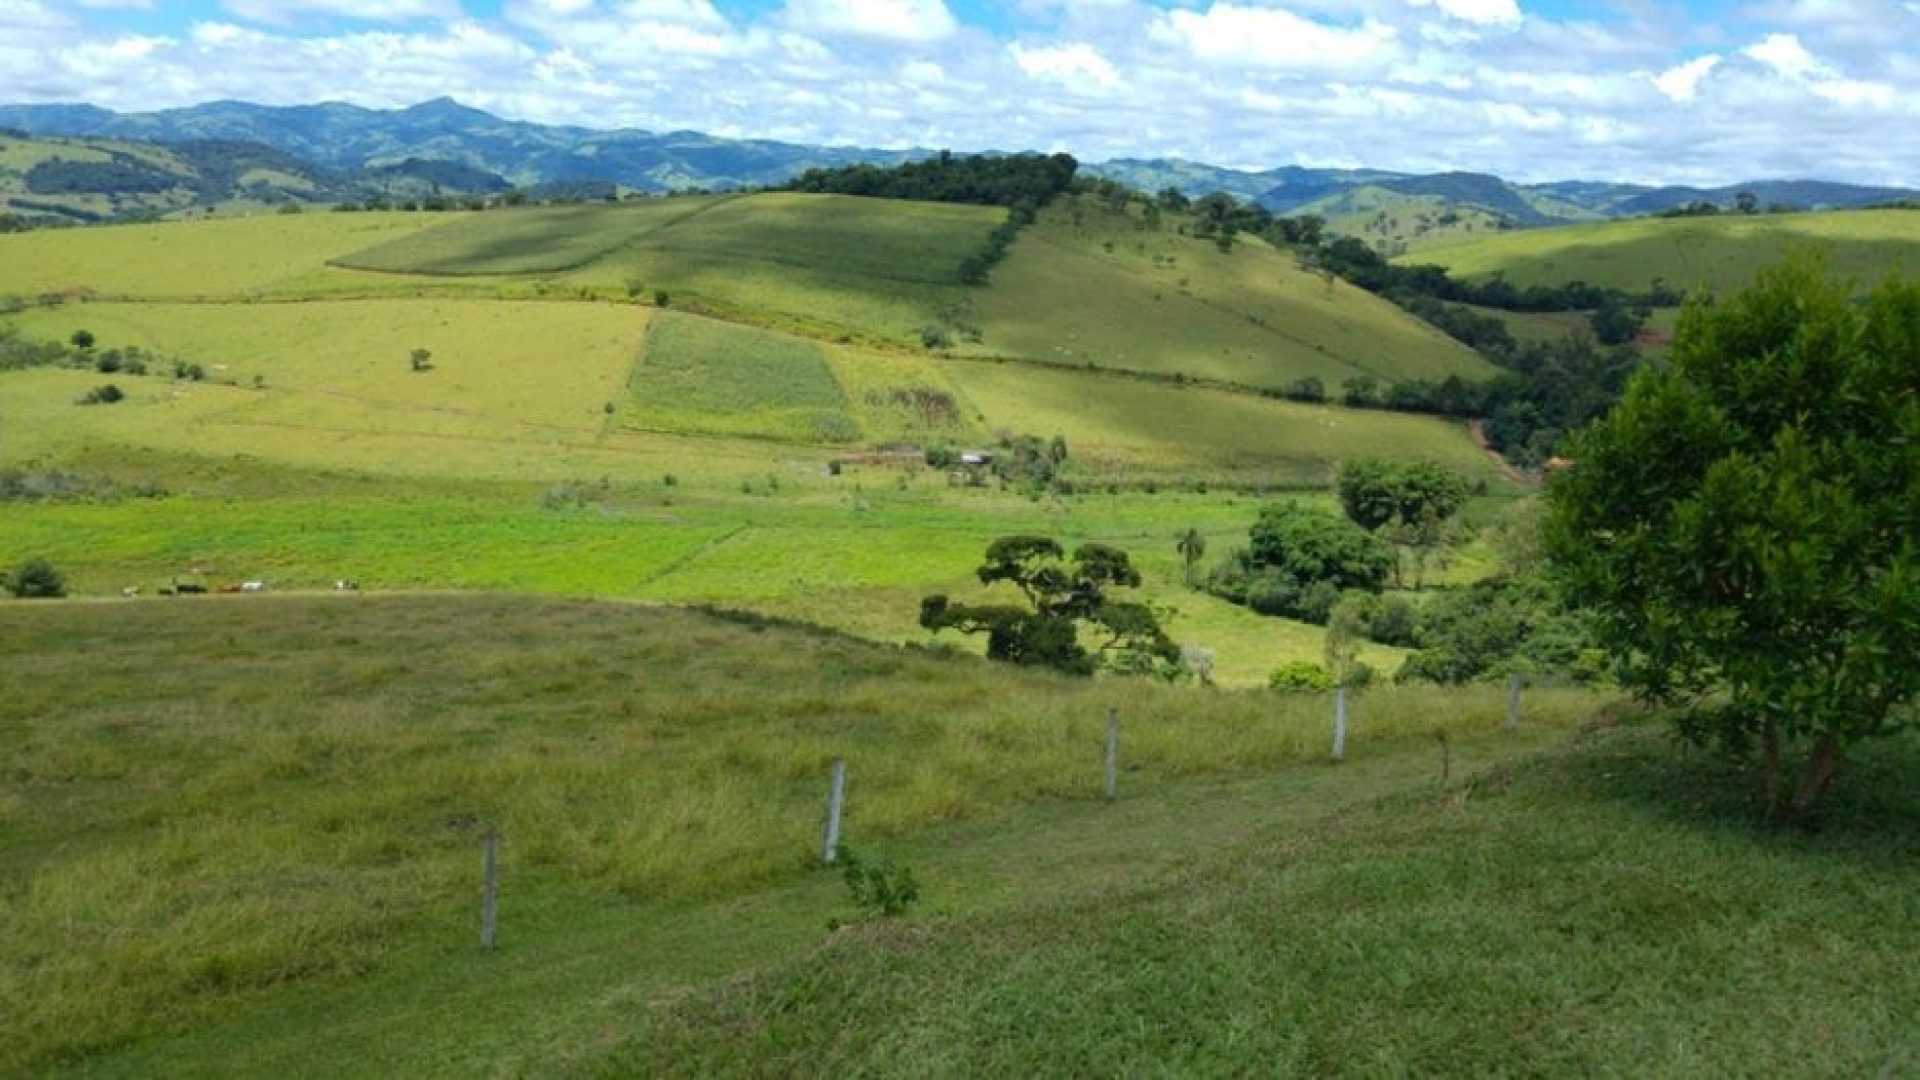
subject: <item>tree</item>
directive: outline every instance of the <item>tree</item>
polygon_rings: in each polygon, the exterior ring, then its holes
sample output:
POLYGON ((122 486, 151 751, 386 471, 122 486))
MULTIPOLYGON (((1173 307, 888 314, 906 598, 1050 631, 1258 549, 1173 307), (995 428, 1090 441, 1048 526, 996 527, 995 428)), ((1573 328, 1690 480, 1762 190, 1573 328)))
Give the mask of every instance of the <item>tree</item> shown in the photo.
POLYGON ((1196 528, 1189 528, 1180 538, 1176 545, 1176 550, 1182 556, 1185 582, 1190 588, 1194 583, 1194 568, 1204 556, 1207 544, 1204 535, 1196 528))
POLYGON ((1741 191, 1736 194, 1734 201, 1734 209, 1741 214, 1750 215, 1758 213, 1759 209, 1758 199, 1753 192, 1741 191))
POLYGON ((1680 729, 1691 738, 1758 763, 1764 802, 1779 817, 1799 814, 1818 802, 1850 749, 1915 721, 1910 705, 1920 683, 1920 487, 1920 285, 1887 283, 1856 308, 1848 285, 1828 283, 1820 259, 1804 254, 1760 274, 1752 288, 1719 305, 1695 301, 1683 313, 1667 367, 1642 370, 1615 409, 1570 442, 1575 466, 1557 475, 1549 488, 1542 547, 1569 591, 1597 609, 1599 634, 1618 658, 1622 682, 1648 698, 1690 704, 1680 729), (1794 795, 1783 802, 1780 772, 1794 754, 1804 754, 1794 795))
POLYGON ((1347 518, 1368 531, 1376 531, 1396 519, 1414 524, 1427 519, 1444 522, 1463 506, 1470 492, 1466 479, 1444 466, 1428 462, 1400 463, 1371 458, 1353 458, 1340 463, 1333 486, 1347 518))
POLYGON ((1207 590, 1263 614, 1285 616, 1323 624, 1342 593, 1350 589, 1380 592, 1392 568, 1393 554, 1379 538, 1335 515, 1289 502, 1264 508, 1249 533, 1249 546, 1234 553, 1208 577, 1207 590))
POLYGON ((992 541, 976 574, 983 585, 1010 583, 1023 595, 1025 605, 960 604, 941 594, 924 597, 918 624, 933 632, 952 628, 966 634, 988 634, 988 658, 1022 665, 1050 667, 1074 674, 1091 675, 1100 655, 1126 668, 1178 665, 1181 653, 1159 625, 1158 615, 1144 603, 1113 599, 1112 590, 1139 587, 1142 579, 1124 551, 1094 542, 1076 548, 1069 564, 1059 543, 1047 537, 1018 535, 992 541), (1091 652, 1079 642, 1082 623, 1096 635, 1104 635, 1091 652))
POLYGON ((95 337, 89 330, 81 329, 74 332, 69 339, 74 348, 84 351, 92 349, 96 341, 95 337))
POLYGON ((410 369, 415 372, 423 372, 431 369, 431 351, 424 348, 414 348, 410 354, 410 369))
POLYGON ((63 577, 45 558, 32 558, 24 562, 4 579, 5 590, 18 598, 57 598, 66 595, 66 585, 63 577))

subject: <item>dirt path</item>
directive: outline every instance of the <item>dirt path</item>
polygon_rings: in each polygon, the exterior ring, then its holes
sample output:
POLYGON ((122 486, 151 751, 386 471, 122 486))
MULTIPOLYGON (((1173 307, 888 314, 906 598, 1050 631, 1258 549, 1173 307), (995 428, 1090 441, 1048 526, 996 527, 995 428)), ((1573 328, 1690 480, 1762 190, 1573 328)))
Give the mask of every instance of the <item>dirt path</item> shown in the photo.
POLYGON ((1484 421, 1477 419, 1471 419, 1466 422, 1469 433, 1475 445, 1487 455, 1506 478, 1515 484, 1527 487, 1537 487, 1539 482, 1536 478, 1530 476, 1515 466, 1489 445, 1484 430, 1484 421))

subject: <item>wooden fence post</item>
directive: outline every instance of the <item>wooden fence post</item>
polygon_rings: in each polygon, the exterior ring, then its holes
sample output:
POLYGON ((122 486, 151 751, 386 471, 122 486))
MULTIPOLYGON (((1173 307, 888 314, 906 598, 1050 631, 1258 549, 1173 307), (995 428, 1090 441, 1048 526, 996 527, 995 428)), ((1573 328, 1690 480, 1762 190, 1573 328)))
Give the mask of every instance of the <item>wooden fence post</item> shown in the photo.
POLYGON ((497 829, 489 827, 483 838, 483 904, 480 937, 483 949, 489 951, 494 949, 497 904, 497 886, 498 882, 497 849, 499 835, 497 829))
POLYGON ((822 862, 830 864, 836 861, 840 838, 845 786, 845 759, 837 756, 832 761, 826 821, 823 836, 821 856, 822 862))
POLYGON ((1332 761, 1343 761, 1347 730, 1347 706, 1346 687, 1342 685, 1336 688, 1334 725, 1332 751, 1332 761))
POLYGON ((1110 802, 1116 798, 1116 778, 1118 739, 1118 730, 1117 708, 1109 707, 1105 752, 1104 796, 1110 802))
POLYGON ((1510 674, 1509 678, 1506 726, 1508 730, 1516 730, 1519 725, 1522 678, 1518 672, 1510 674))

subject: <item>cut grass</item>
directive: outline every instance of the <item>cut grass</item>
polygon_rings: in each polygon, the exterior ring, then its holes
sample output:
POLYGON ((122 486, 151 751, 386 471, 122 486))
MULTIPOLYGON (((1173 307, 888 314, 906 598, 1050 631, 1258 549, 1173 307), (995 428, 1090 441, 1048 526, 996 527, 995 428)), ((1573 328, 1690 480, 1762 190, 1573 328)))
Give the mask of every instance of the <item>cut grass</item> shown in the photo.
POLYGON ((1326 484, 1340 459, 1357 456, 1431 460, 1496 486, 1502 483, 1490 461, 1465 438, 1463 425, 1426 417, 1293 402, 1247 394, 1024 364, 952 361, 943 368, 988 425, 1047 436, 1063 433, 1076 460, 1098 474, 1138 481, 1225 483, 1277 487, 1318 487, 1326 484))
POLYGON ((1195 850, 1191 858, 1078 894, 1036 887, 1020 908, 863 926, 759 977, 634 1011, 626 1045, 586 1057, 592 1074, 1087 1075, 1114 1069, 1157 1075, 1286 1074, 1552 1075, 1909 1074, 1920 1068, 1920 929, 1914 836, 1920 757, 1910 742, 1858 778, 1837 827, 1807 835, 1768 834, 1752 823, 1746 778, 1633 730, 1444 787, 1431 783, 1357 807, 1336 804, 1195 850))
POLYGON ((707 318, 671 312, 660 314, 629 384, 624 421, 648 429, 792 439, 805 442, 849 442, 859 435, 840 387, 818 344, 807 340, 707 318))
POLYGON ((712 208, 722 197, 657 199, 614 205, 599 204, 505 209, 475 214, 463 214, 435 227, 332 259, 336 265, 352 269, 446 275, 481 275, 554 272, 576 269, 654 230, 712 208))
POLYGON ((302 423, 383 432, 483 435, 508 431, 569 430, 590 435, 602 426, 606 403, 616 402, 648 321, 648 309, 610 305, 440 300, 370 300, 321 303, 221 304, 85 304, 33 310, 19 317, 24 332, 61 339, 82 328, 94 334, 101 349, 135 344, 204 366, 212 377, 250 387, 256 376, 265 382, 261 393, 215 422, 289 426, 283 438, 298 439, 302 423), (430 371, 410 371, 409 355, 415 347, 432 352, 430 371))
POLYGON ((1707 218, 1641 219, 1505 233, 1426 249, 1409 257, 1409 261, 1438 263, 1465 277, 1483 277, 1499 271, 1517 285, 1556 284, 1576 280, 1638 292, 1645 291, 1656 278, 1680 289, 1703 288, 1723 296, 1749 284, 1755 271, 1777 262, 1795 246, 1813 246, 1826 252, 1829 272, 1872 287, 1892 272, 1911 277, 1920 272, 1920 212, 1885 210, 1749 216, 1729 215, 1707 218))
MULTIPOLYGON (((817 842, 818 777, 833 754, 854 763, 850 839, 881 844, 947 821, 995 821, 1036 800, 1093 801, 1099 789, 1096 749, 1106 707, 1124 710, 1129 793, 1160 789, 1179 777, 1260 771, 1324 752, 1326 701, 1307 697, 1191 692, 1140 681, 1076 680, 967 660, 941 660, 825 635, 617 605, 492 597, 207 598, 126 603, 20 602, 0 606, 0 643, 15 689, 0 704, 0 880, 10 883, 0 908, 0 1068, 42 1071, 233 1017, 296 993, 410 970, 426 975, 470 936, 473 862, 479 830, 496 825, 507 835, 510 944, 554 904, 576 911, 709 900, 797 878, 817 842)), ((1354 754, 1441 726, 1460 737, 1501 724, 1500 692, 1380 691, 1355 713, 1354 754)), ((1530 703, 1535 723, 1570 724, 1593 702, 1585 694, 1543 693, 1530 703)), ((354 1046, 353 1071, 380 1069, 407 1055, 411 1036, 390 1029, 391 1046, 354 1046)), ((541 1029, 551 998, 520 1002, 521 1032, 541 1029)), ((379 1012, 434 1005, 404 989, 379 1012)))
POLYGON ((443 222, 439 213, 265 214, 252 217, 158 224, 102 226, 0 235, 0 294, 34 295, 87 289, 104 297, 193 298, 232 298, 272 288, 277 282, 313 271, 328 259, 443 222))

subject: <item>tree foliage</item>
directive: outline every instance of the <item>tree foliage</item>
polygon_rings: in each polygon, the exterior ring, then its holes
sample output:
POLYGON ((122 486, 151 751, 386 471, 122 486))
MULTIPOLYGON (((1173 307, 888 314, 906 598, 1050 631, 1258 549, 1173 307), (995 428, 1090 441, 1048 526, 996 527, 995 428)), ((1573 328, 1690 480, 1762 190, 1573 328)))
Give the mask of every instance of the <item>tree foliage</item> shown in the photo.
POLYGON ((1689 712, 1684 733, 1737 754, 1759 756, 1766 800, 1778 812, 1803 810, 1818 800, 1848 749, 1912 721, 1920 657, 1920 286, 1888 283, 1856 307, 1847 286, 1828 283, 1819 259, 1803 255, 1760 275, 1754 287, 1718 306, 1696 301, 1683 313, 1668 368, 1640 372, 1617 407, 1571 441, 1576 466, 1557 477, 1549 492, 1544 548, 1570 590, 1599 611, 1599 632, 1620 659, 1622 681, 1651 698, 1695 703, 1714 693, 1725 705, 1689 712), (1785 803, 1777 781, 1786 755, 1801 750, 1807 755, 1798 791, 1785 803))
POLYGON ((965 156, 943 151, 930 159, 890 167, 861 164, 829 169, 809 169, 787 184, 785 190, 931 201, 1006 206, 1042 207, 1070 187, 1079 164, 1068 154, 977 155, 965 156))
POLYGON ((1398 518, 1403 521, 1447 520, 1464 505, 1470 491, 1464 476, 1432 462, 1395 462, 1371 458, 1356 458, 1343 461, 1336 474, 1335 491, 1348 518, 1369 531, 1377 530, 1398 518))
POLYGON ((51 563, 43 558, 31 558, 22 563, 11 573, 6 576, 3 581, 6 591, 19 598, 57 598, 66 595, 66 580, 51 563))
POLYGON ((1231 554, 1208 578, 1208 591, 1263 614, 1278 615, 1324 624, 1343 591, 1355 589, 1371 593, 1380 592, 1393 568, 1393 554, 1382 540, 1341 517, 1290 502, 1264 508, 1250 531, 1248 546, 1231 554))
POLYGON ((950 630, 988 634, 988 658, 1022 665, 1050 667, 1074 674, 1091 675, 1100 657, 1119 658, 1121 669, 1138 670, 1144 661, 1170 667, 1179 663, 1180 650, 1159 625, 1159 616, 1144 603, 1113 598, 1113 590, 1139 587, 1142 579, 1124 551, 1095 542, 1079 546, 1068 561, 1059 543, 1043 536, 1015 535, 992 541, 976 574, 982 585, 1010 584, 1021 594, 1024 604, 962 604, 944 595, 927 596, 922 602, 919 624, 930 631, 950 630), (1098 640, 1091 651, 1080 642, 1083 624, 1098 640))

